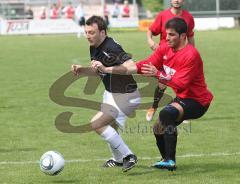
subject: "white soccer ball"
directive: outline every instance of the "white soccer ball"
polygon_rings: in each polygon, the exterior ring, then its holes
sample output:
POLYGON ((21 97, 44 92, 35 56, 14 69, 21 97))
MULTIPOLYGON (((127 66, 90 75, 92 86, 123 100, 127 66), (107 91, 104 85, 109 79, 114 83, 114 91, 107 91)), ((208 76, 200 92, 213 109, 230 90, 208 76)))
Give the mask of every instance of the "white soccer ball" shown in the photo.
POLYGON ((48 151, 41 156, 40 161, 40 168, 43 173, 50 175, 56 175, 60 173, 63 169, 64 167, 65 161, 63 157, 59 152, 55 151, 48 151))

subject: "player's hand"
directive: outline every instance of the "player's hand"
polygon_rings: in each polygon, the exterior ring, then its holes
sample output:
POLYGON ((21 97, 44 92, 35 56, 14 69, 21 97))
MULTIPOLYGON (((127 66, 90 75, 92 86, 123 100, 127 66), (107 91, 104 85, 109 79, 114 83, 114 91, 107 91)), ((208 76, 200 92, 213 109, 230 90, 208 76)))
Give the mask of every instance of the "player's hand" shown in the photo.
POLYGON ((83 67, 80 65, 73 64, 71 67, 71 70, 74 75, 79 75, 80 73, 80 69, 83 67))
POLYGON ((159 45, 152 40, 149 40, 148 42, 150 47, 153 51, 157 49, 158 46, 159 45))
POLYGON ((158 71, 156 67, 151 63, 149 64, 143 64, 143 66, 141 70, 144 75, 147 76, 156 76, 158 71))
POLYGON ((158 85, 158 86, 160 90, 164 90, 167 86, 166 85, 159 82, 158 85))
POLYGON ((105 67, 100 61, 92 60, 91 63, 91 68, 96 72, 105 73, 105 67))

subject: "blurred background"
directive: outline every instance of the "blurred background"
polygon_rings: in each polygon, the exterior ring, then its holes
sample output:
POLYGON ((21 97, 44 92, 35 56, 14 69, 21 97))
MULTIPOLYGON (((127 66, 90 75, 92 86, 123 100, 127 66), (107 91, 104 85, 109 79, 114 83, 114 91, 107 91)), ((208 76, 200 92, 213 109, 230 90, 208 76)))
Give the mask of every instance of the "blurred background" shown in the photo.
MULTIPOLYGON (((157 13, 170 6, 170 0, 0 0, 0 34, 17 34, 68 33, 77 32, 78 26, 77 28, 78 22, 81 17, 87 18, 92 15, 99 15, 104 17, 109 27, 113 27, 129 28, 127 27, 137 28, 144 31, 152 22, 157 13), (50 29, 54 29, 57 31, 47 31, 45 28, 49 26, 53 28, 50 29), (65 31, 61 31, 57 29, 65 29, 65 31), (69 31, 67 31, 67 27, 69 27, 69 31), (55 22, 50 21, 52 20, 56 20, 55 22), (53 22, 55 27, 52 26, 53 22)), ((198 30, 205 30, 222 28, 230 28, 239 27, 240 13, 240 0, 186 0, 184 5, 194 16, 196 24, 195 29, 198 30)))

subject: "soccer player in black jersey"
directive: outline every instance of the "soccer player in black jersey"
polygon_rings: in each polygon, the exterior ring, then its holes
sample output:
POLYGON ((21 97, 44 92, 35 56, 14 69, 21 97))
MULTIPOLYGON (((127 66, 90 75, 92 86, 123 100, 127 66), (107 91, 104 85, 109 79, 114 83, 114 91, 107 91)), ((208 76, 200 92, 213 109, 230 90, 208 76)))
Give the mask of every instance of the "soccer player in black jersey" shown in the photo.
MULTIPOLYGON (((109 167, 122 166, 124 173, 133 167, 134 167, 137 162, 137 158, 129 148, 118 133, 117 130, 118 127, 123 128, 126 120, 127 116, 134 112, 137 107, 140 103, 140 95, 138 91, 136 82, 131 75, 119 75, 106 73, 102 73, 90 67, 88 68, 73 64, 71 70, 76 75, 95 75, 100 76, 105 87, 105 91, 103 95, 103 103, 101 106, 101 110, 92 118, 91 123, 92 128, 108 143, 113 157, 104 163, 104 167, 109 167)), ((90 46, 90 51, 91 61, 98 60, 106 67, 120 65, 126 62, 132 62, 131 58, 122 48, 122 47, 111 38, 107 36, 107 27, 104 20, 98 16, 92 16, 86 21, 85 30, 86 36, 90 46)))

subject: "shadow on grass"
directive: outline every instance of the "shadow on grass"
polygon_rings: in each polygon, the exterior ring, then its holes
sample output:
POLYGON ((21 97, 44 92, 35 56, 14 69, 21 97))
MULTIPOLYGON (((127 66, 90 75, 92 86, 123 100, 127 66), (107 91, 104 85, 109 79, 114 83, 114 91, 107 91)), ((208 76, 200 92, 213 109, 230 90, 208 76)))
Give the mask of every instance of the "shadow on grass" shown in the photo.
POLYGON ((178 176, 182 175, 186 176, 186 174, 198 174, 196 175, 203 174, 207 174, 222 171, 220 172, 235 171, 239 172, 240 170, 239 165, 234 163, 219 163, 215 162, 217 163, 200 163, 184 164, 180 164, 177 166, 177 170, 172 172, 165 169, 159 169, 144 165, 138 165, 134 168, 126 173, 126 175, 131 176, 136 176, 147 175, 152 174, 158 172, 165 175, 175 177, 173 176, 178 176))
POLYGON ((159 171, 164 172, 164 170, 157 169, 150 166, 142 165, 137 165, 136 167, 126 173, 126 175, 131 176, 136 176, 145 175, 149 175, 149 174, 151 175, 156 172, 159 171))
POLYGON ((226 162, 222 163, 217 162, 215 163, 195 163, 184 165, 179 165, 178 169, 177 169, 178 171, 186 174, 187 173, 196 173, 201 174, 215 172, 223 171, 221 172, 232 171, 240 171, 239 164, 233 163, 226 163, 229 162, 229 158, 226 162))
POLYGON ((63 184, 68 183, 79 183, 82 181, 78 180, 74 180, 68 179, 70 180, 66 179, 60 179, 62 180, 51 181, 51 183, 65 183, 63 184))

